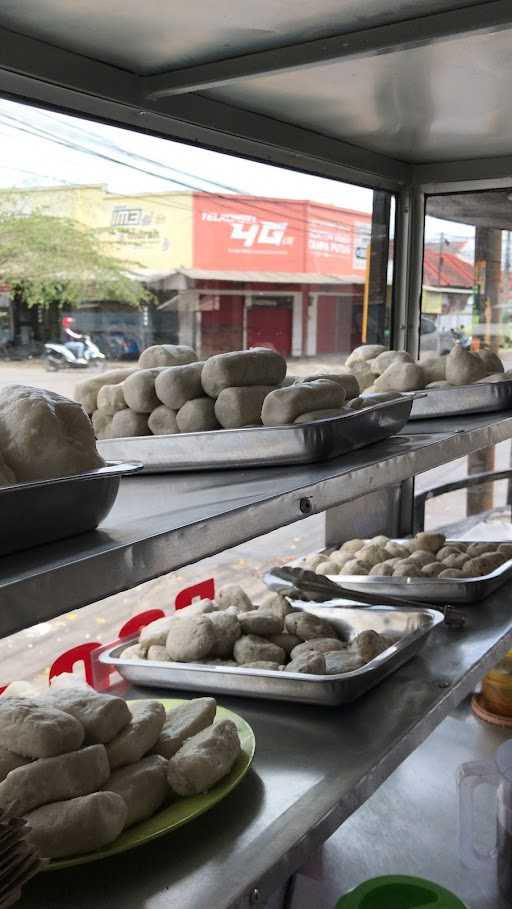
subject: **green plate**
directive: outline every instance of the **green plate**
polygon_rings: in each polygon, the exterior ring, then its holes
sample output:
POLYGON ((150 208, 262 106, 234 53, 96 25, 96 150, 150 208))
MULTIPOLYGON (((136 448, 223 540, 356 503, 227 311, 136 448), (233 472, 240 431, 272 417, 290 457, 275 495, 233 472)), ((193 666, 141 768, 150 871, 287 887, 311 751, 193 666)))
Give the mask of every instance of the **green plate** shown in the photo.
MULTIPOLYGON (((240 782, 248 771, 254 755, 255 747, 254 733, 248 723, 237 714, 219 706, 216 715, 217 720, 228 719, 235 723, 239 734, 242 751, 230 774, 205 794, 179 799, 150 818, 126 830, 110 845, 94 852, 75 856, 68 859, 52 861, 43 869, 49 871, 63 869, 103 859, 132 849, 164 835, 182 826, 207 811, 227 796, 240 782)), ((186 702, 181 699, 159 699, 167 710, 186 702)))

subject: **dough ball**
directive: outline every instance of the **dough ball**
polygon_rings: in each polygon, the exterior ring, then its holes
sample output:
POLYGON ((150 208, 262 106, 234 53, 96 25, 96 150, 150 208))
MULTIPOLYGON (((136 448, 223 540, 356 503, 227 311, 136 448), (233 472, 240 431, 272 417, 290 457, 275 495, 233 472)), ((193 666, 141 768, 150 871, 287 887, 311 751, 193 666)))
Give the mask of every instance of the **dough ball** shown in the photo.
POLYGON ((103 466, 104 462, 97 451, 92 424, 79 404, 53 392, 21 385, 11 385, 0 390, 0 449, 4 461, 15 475, 18 482, 49 479, 74 475, 103 466))
POLYGON ((395 557, 396 558, 387 559, 386 562, 387 565, 393 568, 399 563, 403 562, 404 561, 408 561, 406 560, 408 559, 395 557))
POLYGON ((171 367, 191 363, 197 361, 197 356, 194 350, 188 346, 182 345, 162 344, 148 347, 139 355, 138 365, 140 369, 145 369, 157 367, 171 367))
POLYGON ((83 749, 52 757, 36 760, 12 770, 0 785, 0 809, 7 814, 20 817, 42 805, 91 793, 101 788, 111 774, 105 746, 97 744, 83 749))
POLYGON ((206 361, 202 374, 202 385, 205 393, 213 398, 217 398, 224 389, 243 386, 261 386, 266 385, 279 386, 286 374, 286 360, 279 354, 269 349, 261 348, 255 348, 245 351, 231 352, 212 356, 206 361))
POLYGON ((193 616, 204 615, 209 615, 215 611, 216 609, 215 603, 211 600, 206 598, 194 599, 188 606, 181 608, 174 613, 174 617, 179 618, 189 618, 193 616))
POLYGON ((207 397, 200 397, 188 401, 181 407, 176 416, 176 420, 179 431, 183 433, 188 432, 201 432, 213 430, 219 428, 219 424, 215 415, 215 408, 214 401, 207 397))
POLYGON ((288 614, 285 619, 285 628, 288 633, 293 634, 305 641, 315 638, 324 638, 326 637, 337 638, 336 632, 333 626, 327 621, 309 613, 302 611, 288 614))
POLYGON ((422 567, 427 564, 431 562, 433 558, 433 553, 418 549, 416 550, 408 556, 408 559, 418 566, 422 567))
POLYGON ((309 650, 298 655, 287 664, 284 668, 284 672, 295 673, 300 673, 320 675, 324 675, 326 672, 325 659, 324 654, 317 651, 309 650))
POLYGON ((160 702, 152 700, 133 701, 128 705, 131 715, 131 721, 123 730, 106 745, 109 763, 112 770, 138 761, 155 746, 164 724, 166 716, 164 707, 160 702))
POLYGON ((512 543, 503 543, 498 546, 498 552, 506 557, 507 560, 512 558, 512 543))
POLYGON ((364 546, 355 554, 355 558, 373 567, 374 565, 386 560, 388 554, 384 547, 371 543, 369 543, 364 546))
POLYGON ((386 546, 389 541, 390 543, 389 537, 381 534, 372 538, 367 542, 370 544, 377 545, 382 547, 386 546))
POLYGON ((166 647, 171 660, 181 662, 192 662, 206 657, 211 654, 217 643, 217 638, 214 626, 206 614, 187 618, 175 617, 170 626, 166 641, 166 647))
POLYGON ((506 558, 502 554, 496 553, 486 553, 478 557, 480 561, 483 573, 487 574, 492 572, 502 565, 506 558))
POLYGON ((346 367, 351 367, 358 362, 371 360, 376 358, 381 354, 386 351, 385 345, 373 344, 371 345, 362 345, 354 349, 345 362, 346 367))
POLYGON ((207 728, 190 738, 170 760, 168 766, 168 781, 173 791, 182 796, 191 796, 206 792, 231 772, 241 752, 240 742, 235 724, 229 720, 224 720, 207 728))
POLYGON ((329 556, 328 560, 336 565, 337 570, 341 569, 345 564, 353 558, 351 554, 338 551, 333 551, 329 556))
POLYGON ((136 436, 144 436, 149 435, 148 422, 146 414, 138 413, 129 409, 125 409, 116 413, 112 419, 111 434, 111 438, 124 438, 136 436))
POLYGON ((292 608, 285 597, 277 593, 269 592, 262 597, 258 608, 267 612, 271 612, 283 620, 283 623, 286 615, 293 611, 292 608))
POLYGON ((421 532, 416 534, 415 539, 416 545, 416 549, 436 554, 446 543, 446 537, 442 534, 421 532))
POLYGON ((169 710, 159 737, 153 749, 154 753, 161 755, 165 758, 169 759, 179 750, 185 741, 209 726, 214 722, 217 708, 215 700, 210 697, 203 697, 194 699, 169 710))
POLYGON ((146 652, 150 646, 156 645, 161 646, 165 646, 169 631, 177 617, 177 613, 172 615, 160 618, 150 623, 142 628, 139 637, 139 644, 146 652))
POLYGON ((94 377, 84 380, 76 385, 74 391, 74 397, 82 406, 86 413, 91 414, 98 408, 98 394, 100 389, 106 385, 116 385, 122 382, 131 375, 136 372, 136 368, 132 367, 105 371, 94 377))
POLYGON ((125 660, 146 659, 146 650, 138 644, 128 646, 128 647, 123 650, 121 656, 125 660))
POLYGON ((326 560, 317 565, 316 569, 316 573, 320 575, 330 575, 337 574, 339 570, 339 564, 333 560, 326 560))
POLYGON ((146 658, 151 661, 165 662, 169 662, 170 660, 166 647, 162 645, 153 645, 148 648, 146 658))
POLYGON ((295 647, 301 645, 301 640, 298 636, 285 632, 278 634, 269 636, 269 641, 281 648, 285 651, 286 655, 290 655, 295 647))
POLYGON ((155 392, 161 403, 171 410, 177 411, 189 400, 195 399, 204 396, 201 381, 201 375, 204 364, 203 362, 191 362, 184 365, 172 366, 159 372, 155 380, 155 392))
POLYGON ((10 485, 16 482, 16 478, 13 470, 8 466, 0 452, 0 486, 5 486, 10 485))
POLYGON ((62 689, 53 689, 46 695, 44 700, 52 706, 72 716, 81 723, 85 731, 85 744, 105 744, 114 738, 131 720, 131 715, 126 701, 122 698, 104 693, 98 693, 92 689, 67 687, 62 689))
POLYGON ((401 564, 397 564, 394 568, 393 573, 393 577, 421 577, 421 565, 405 559, 401 564))
POLYGON ((269 393, 275 390, 275 386, 263 385, 255 385, 251 386, 226 388, 222 390, 216 400, 214 409, 216 417, 221 426, 225 428, 240 428, 246 426, 253 426, 261 423, 261 413, 264 400, 269 393))
POLYGON ((447 568, 462 568, 468 560, 467 554, 457 554, 459 555, 452 554, 445 558, 441 563, 447 568))
POLYGON ((504 373, 504 366, 502 361, 498 355, 493 351, 485 349, 483 349, 476 352, 476 355, 483 361, 487 374, 490 375, 504 373))
POLYGON ((435 577, 439 576, 445 567, 442 562, 435 561, 423 566, 422 565, 421 574, 426 577, 435 577))
MULTIPOLYGON (((321 564, 327 560, 326 554, 321 553, 319 554, 314 554, 305 556, 301 561, 304 567, 314 570, 321 564)), ((328 557, 331 559, 331 556, 328 557)))
POLYGON ((349 650, 357 654, 367 663, 380 653, 387 649, 389 645, 388 641, 371 628, 360 633, 352 639, 349 645, 349 650))
POLYGON ((354 364, 354 371, 355 377, 358 383, 360 395, 367 390, 372 387, 375 379, 375 375, 364 361, 359 364, 354 364))
POLYGON ((355 671, 361 668, 365 663, 361 656, 355 653, 351 653, 346 651, 336 651, 324 654, 325 664, 325 668, 326 674, 331 675, 341 674, 355 671))
POLYGON ((370 564, 359 559, 351 559, 343 565, 339 572, 342 575, 368 575, 372 567, 370 564))
POLYGON ((224 585, 217 590, 215 596, 215 604, 217 608, 223 610, 229 607, 233 607, 242 612, 246 612, 254 609, 253 604, 243 589, 237 585, 224 585))
MULTIPOLYGON (((231 614, 224 611, 217 611, 209 614, 209 620, 213 626, 215 635, 215 644, 211 652, 213 657, 227 658, 231 656, 235 642, 241 637, 243 625, 239 621, 236 615, 231 614)), ((242 615, 253 615, 249 612, 242 615)))
POLYGON ((357 539, 350 540, 343 543, 339 550, 340 553, 347 553, 353 556, 368 542, 365 540, 355 538, 357 539))
POLYGON ((147 756, 135 763, 114 771, 103 787, 103 790, 119 795, 127 806, 127 815, 123 830, 152 816, 162 806, 169 796, 169 788, 167 778, 167 759, 157 754, 147 756))
POLYGON ((406 546, 391 540, 386 543, 384 547, 387 554, 394 558, 407 558, 410 554, 410 549, 406 546))
POLYGON ((29 813, 26 817, 30 831, 27 838, 36 847, 44 858, 63 858, 74 855, 92 852, 105 846, 117 839, 124 827, 128 812, 125 800, 115 793, 103 791, 43 806, 29 813))
POLYGON ((103 385, 98 391, 97 398, 97 402, 98 408, 103 410, 112 416, 118 411, 125 409, 127 405, 124 396, 123 388, 122 384, 103 385))
POLYGON ((410 363, 398 361, 394 361, 376 380, 374 384, 376 390, 381 391, 392 391, 403 392, 425 388, 425 380, 423 372, 420 366, 414 363, 410 363))
POLYGON ((83 743, 85 734, 83 726, 75 718, 60 710, 46 705, 43 701, 33 700, 29 698, 11 696, 0 699, 0 740, 2 747, 18 755, 30 758, 45 758, 77 750, 83 743))
POLYGON ((96 439, 100 440, 105 439, 112 438, 112 428, 113 418, 111 414, 102 409, 94 410, 94 412, 91 419, 94 432, 96 439))
POLYGON ((300 424, 312 422, 329 418, 343 416, 344 408, 332 408, 330 409, 323 409, 302 414, 294 420, 294 424, 300 424))
POLYGON ((354 411, 359 410, 365 406, 366 406, 366 402, 365 402, 364 398, 358 396, 350 400, 346 405, 348 409, 354 411))
POLYGON ((324 653, 333 652, 339 650, 346 650, 347 645, 345 643, 334 637, 335 638, 318 638, 299 643, 295 646, 291 652, 293 660, 302 654, 313 651, 315 652, 324 653))
POLYGON ((240 614, 239 623, 244 634, 252 634, 264 636, 280 634, 283 630, 283 619, 271 612, 259 609, 240 614))
POLYGON ((443 385, 446 381, 446 366, 447 356, 431 356, 433 355, 421 359, 420 364, 424 374, 426 385, 428 387, 433 383, 443 382, 443 385))
POLYGON ((148 428, 153 435, 160 435, 175 434, 179 432, 176 417, 176 411, 170 409, 164 405, 160 405, 153 410, 150 415, 148 421, 148 428))
POLYGON ((337 383, 345 390, 346 397, 346 401, 354 399, 359 395, 359 385, 355 376, 350 373, 345 374, 337 373, 321 373, 321 374, 305 376, 296 379, 295 384, 307 383, 323 379, 337 383))
MULTIPOLYGON (((446 545, 441 548, 436 554, 436 558, 440 561, 444 561, 448 556, 453 555, 460 555, 461 551, 458 547, 451 545, 446 545)), ((468 551, 468 557, 478 553, 473 553, 468 551)))
POLYGON ((452 385, 458 386, 470 384, 482 378, 486 375, 487 370, 484 362, 478 355, 463 348, 460 343, 456 343, 448 355, 446 363, 446 379, 452 385))
POLYGON ((153 369, 142 369, 127 378, 123 383, 122 387, 125 400, 128 407, 137 413, 144 414, 148 414, 161 404, 155 392, 155 381, 161 370, 155 368, 153 369))
POLYGON ((472 558, 488 553, 492 550, 493 545, 492 542, 487 542, 483 543, 473 543, 468 546, 467 551, 467 555, 472 558))
POLYGON ((393 567, 388 561, 384 561, 377 564, 372 567, 369 573, 370 576, 391 576, 393 573, 393 567))
POLYGON ((269 426, 291 424, 301 414, 324 409, 341 408, 345 400, 345 390, 336 383, 322 380, 288 387, 276 389, 266 396, 262 407, 261 418, 263 424, 269 426))
MULTIPOLYGON (((4 780, 11 771, 28 763, 31 759, 17 755, 0 746, 0 783, 4 780)), ((297 643, 299 643, 299 639, 297 639, 297 643)))
POLYGON ((468 576, 466 572, 456 568, 446 568, 439 574, 439 578, 443 579, 446 578, 463 578, 468 576))
POLYGON ((413 359, 411 355, 404 351, 399 351, 391 350, 389 351, 385 351, 377 356, 372 362, 372 370, 380 376, 392 363, 399 362, 413 363, 413 359))
POLYGON ((233 649, 234 659, 240 664, 257 661, 265 661, 274 662, 280 664, 284 663, 286 655, 284 649, 260 636, 250 634, 241 636, 236 642, 233 649))

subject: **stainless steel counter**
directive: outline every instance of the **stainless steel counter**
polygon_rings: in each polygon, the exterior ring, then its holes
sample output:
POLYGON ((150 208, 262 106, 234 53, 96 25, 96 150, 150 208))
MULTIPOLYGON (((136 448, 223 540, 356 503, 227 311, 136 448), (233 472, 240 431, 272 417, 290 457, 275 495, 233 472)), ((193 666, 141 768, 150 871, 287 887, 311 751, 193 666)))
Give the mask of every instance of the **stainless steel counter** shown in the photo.
POLYGON ((118 501, 99 531, 0 559, 0 637, 131 587, 276 528, 404 480, 415 474, 512 437, 512 417, 466 417, 464 431, 454 431, 450 419, 442 432, 431 433, 427 426, 422 433, 402 435, 334 460, 295 468, 267 468, 173 475, 157 475, 123 480, 118 501))
MULTIPOLYGON (((436 628, 422 654, 354 704, 343 708, 319 708, 224 697, 221 702, 241 713, 255 729, 257 749, 253 768, 241 785, 220 806, 188 826, 140 850, 98 864, 39 877, 27 887, 19 909, 90 909, 95 905, 105 909, 207 909, 238 909, 258 905, 304 862, 308 855, 357 809, 475 685, 484 672, 499 659, 511 644, 510 607, 512 587, 509 583, 480 606, 466 609, 467 627, 462 631, 436 628)), ((154 697, 155 690, 144 692, 154 697)))

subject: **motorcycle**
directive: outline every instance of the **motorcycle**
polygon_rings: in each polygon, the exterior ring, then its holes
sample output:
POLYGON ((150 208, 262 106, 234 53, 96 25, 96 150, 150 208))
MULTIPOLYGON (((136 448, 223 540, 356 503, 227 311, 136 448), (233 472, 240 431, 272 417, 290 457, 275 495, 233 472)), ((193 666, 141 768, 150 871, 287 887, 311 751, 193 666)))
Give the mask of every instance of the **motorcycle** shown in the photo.
POLYGON ((472 340, 471 336, 466 335, 464 331, 452 328, 450 331, 451 336, 454 342, 458 342, 462 348, 470 350, 472 340))
POLYGON ((84 336, 83 342, 81 342, 82 353, 81 357, 77 355, 76 346, 76 342, 57 343, 51 342, 45 343, 45 351, 44 355, 47 371, 57 371, 63 369, 84 369, 93 366, 99 367, 106 365, 106 358, 95 343, 91 340, 89 336, 84 336))

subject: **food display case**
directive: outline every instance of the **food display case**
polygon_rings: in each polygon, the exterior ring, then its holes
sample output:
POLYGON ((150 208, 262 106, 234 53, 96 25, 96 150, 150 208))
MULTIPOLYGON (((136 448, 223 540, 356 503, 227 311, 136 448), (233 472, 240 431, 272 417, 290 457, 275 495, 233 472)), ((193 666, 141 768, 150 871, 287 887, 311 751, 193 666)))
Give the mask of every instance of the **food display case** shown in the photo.
MULTIPOLYGON (((451 218, 455 210, 444 196, 512 189, 512 121, 509 82, 512 8, 506 0, 468 4, 463 0, 402 0, 392 5, 373 0, 366 3, 300 2, 288 10, 273 0, 264 0, 250 12, 230 0, 177 7, 152 2, 142 5, 68 4, 45 1, 6 7, 0 14, 3 53, 0 63, 0 94, 7 98, 152 135, 371 189, 394 195, 396 206, 393 297, 388 345, 417 357, 420 332, 425 211, 428 198, 435 198, 435 217, 451 218)), ((458 624, 436 620, 422 651, 352 703, 334 706, 223 694, 221 706, 237 711, 255 730, 256 754, 252 769, 221 808, 195 820, 194 824, 146 845, 138 860, 122 854, 84 868, 74 867, 37 876, 23 891, 21 909, 108 907, 243 909, 264 904, 324 841, 367 800, 400 763, 418 747, 512 645, 509 581, 475 607, 460 606, 458 624)), ((0 633, 3 637, 81 608, 315 514, 325 514, 325 544, 382 533, 401 538, 413 530, 413 485, 416 475, 512 439, 512 409, 470 414, 458 413, 401 424, 397 434, 311 463, 274 464, 269 450, 258 464, 209 470, 198 457, 199 470, 159 473, 157 462, 148 473, 123 477, 115 504, 98 529, 0 557, 0 633)), ((509 228, 508 213, 486 211, 487 227, 509 228)), ((460 220, 471 216, 457 208, 460 220)), ((128 696, 141 696, 134 685, 128 696)))

